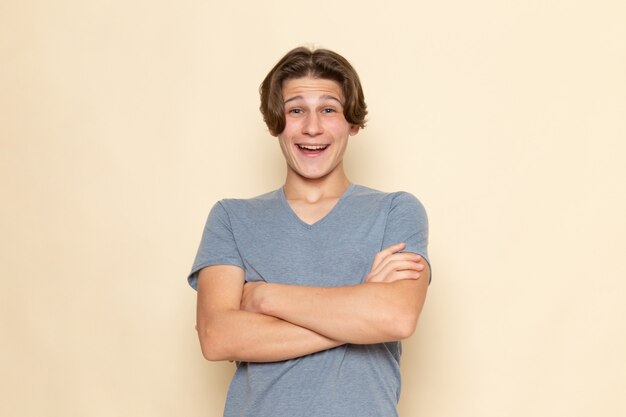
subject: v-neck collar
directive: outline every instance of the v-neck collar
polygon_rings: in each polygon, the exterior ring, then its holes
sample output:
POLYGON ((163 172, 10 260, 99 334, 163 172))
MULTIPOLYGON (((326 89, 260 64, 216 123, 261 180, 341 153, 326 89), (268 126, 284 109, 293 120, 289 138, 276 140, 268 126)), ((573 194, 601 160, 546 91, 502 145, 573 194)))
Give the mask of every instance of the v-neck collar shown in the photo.
POLYGON ((346 197, 351 193, 355 186, 353 183, 350 183, 348 187, 340 197, 333 207, 329 211, 329 212, 317 221, 311 224, 307 223, 300 218, 290 205, 287 199, 285 194, 284 187, 281 187, 279 190, 280 199, 283 205, 297 223, 304 227, 308 229, 312 229, 316 227, 325 222, 328 218, 332 216, 335 211, 339 208, 346 197))

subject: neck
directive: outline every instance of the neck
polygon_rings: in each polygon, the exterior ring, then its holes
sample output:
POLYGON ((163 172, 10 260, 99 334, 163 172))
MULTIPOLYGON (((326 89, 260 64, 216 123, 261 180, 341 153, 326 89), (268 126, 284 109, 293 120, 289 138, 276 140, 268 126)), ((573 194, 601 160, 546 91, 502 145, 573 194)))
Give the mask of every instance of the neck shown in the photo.
POLYGON ((287 178, 284 187, 285 196, 289 200, 303 200, 309 203, 314 203, 321 200, 331 198, 339 198, 346 191, 350 184, 349 180, 341 168, 325 177, 316 179, 304 178, 289 170, 287 174, 287 178))

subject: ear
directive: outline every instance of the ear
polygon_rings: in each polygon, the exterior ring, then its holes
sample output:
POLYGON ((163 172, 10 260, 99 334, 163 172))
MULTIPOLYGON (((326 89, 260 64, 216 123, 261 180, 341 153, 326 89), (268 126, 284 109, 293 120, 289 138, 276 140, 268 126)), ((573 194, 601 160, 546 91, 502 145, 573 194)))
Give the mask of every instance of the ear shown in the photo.
POLYGON ((350 136, 354 136, 359 133, 360 129, 361 129, 359 125, 351 125, 349 133, 350 136))

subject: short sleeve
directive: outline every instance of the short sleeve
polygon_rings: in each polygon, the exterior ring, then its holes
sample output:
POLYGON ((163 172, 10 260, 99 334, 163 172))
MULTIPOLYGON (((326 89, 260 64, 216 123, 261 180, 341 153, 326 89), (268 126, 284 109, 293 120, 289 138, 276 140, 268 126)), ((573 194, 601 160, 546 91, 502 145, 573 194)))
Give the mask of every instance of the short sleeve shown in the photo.
POLYGON ((228 213, 221 202, 217 202, 213 207, 208 217, 194 263, 191 272, 188 277, 188 281, 192 288, 197 289, 197 280, 199 271, 207 266, 216 265, 232 265, 237 266, 243 269, 244 267, 233 233, 228 213))
POLYGON ((430 264, 428 257, 428 221, 426 212, 423 206, 416 197, 411 194, 404 192, 394 194, 391 204, 387 220, 383 241, 383 249, 393 244, 404 242, 406 246, 403 252, 412 252, 420 255, 430 264))

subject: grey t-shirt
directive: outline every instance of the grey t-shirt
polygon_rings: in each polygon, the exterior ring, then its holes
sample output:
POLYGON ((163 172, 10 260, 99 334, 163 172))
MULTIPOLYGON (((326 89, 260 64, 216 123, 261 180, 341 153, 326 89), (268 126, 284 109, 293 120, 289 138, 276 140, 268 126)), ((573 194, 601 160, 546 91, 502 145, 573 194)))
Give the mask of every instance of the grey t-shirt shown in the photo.
MULTIPOLYGON (((191 286, 196 289, 198 272, 206 266, 222 264, 234 265, 244 269, 246 281, 262 281, 295 285, 342 286, 362 283, 377 252, 392 244, 406 242, 405 252, 416 252, 427 259, 428 226, 424 208, 414 196, 405 192, 385 193, 358 185, 351 185, 328 214, 312 225, 303 222, 289 206, 282 188, 251 199, 227 199, 216 203, 209 215, 189 280, 191 286)), ((400 342, 363 345, 348 344, 291 360, 268 363, 239 362, 229 390, 224 417, 285 417, 290 416, 331 417, 397 417, 396 408, 400 392, 400 342)))

